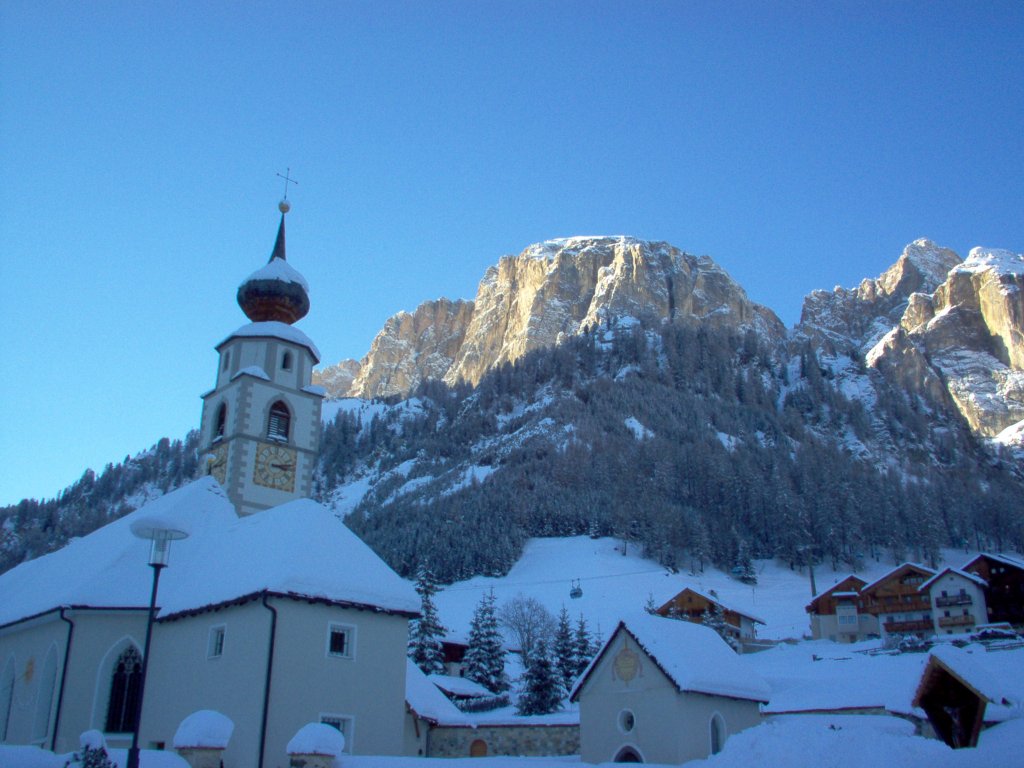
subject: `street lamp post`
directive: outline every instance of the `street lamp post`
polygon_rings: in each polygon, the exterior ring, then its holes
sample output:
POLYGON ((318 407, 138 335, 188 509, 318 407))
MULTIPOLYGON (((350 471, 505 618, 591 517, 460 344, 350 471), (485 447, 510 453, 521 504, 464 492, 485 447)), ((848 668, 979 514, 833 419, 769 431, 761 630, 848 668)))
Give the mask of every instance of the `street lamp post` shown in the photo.
POLYGON ((137 537, 151 541, 149 564, 153 569, 153 577, 139 687, 135 705, 133 734, 131 746, 128 752, 126 768, 139 768, 139 752, 138 741, 146 679, 150 654, 151 635, 154 622, 160 571, 168 565, 170 544, 172 540, 188 538, 189 533, 179 525, 154 517, 147 517, 131 522, 130 531, 137 537))

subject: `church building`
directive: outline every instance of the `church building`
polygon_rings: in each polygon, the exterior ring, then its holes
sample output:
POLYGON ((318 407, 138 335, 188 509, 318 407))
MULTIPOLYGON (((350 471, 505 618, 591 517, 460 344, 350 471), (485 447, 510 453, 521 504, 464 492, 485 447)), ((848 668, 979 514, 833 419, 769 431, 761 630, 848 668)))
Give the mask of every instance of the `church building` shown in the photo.
POLYGON ((308 498, 318 449, 322 392, 309 385, 319 354, 312 341, 292 325, 309 310, 308 285, 286 261, 284 219, 289 207, 285 202, 271 260, 241 284, 236 298, 250 321, 218 344, 216 387, 203 396, 201 478, 50 554, 25 563, 0 576, 0 744, 33 744, 62 754, 77 748, 82 731, 100 729, 112 747, 127 747, 137 726, 141 748, 169 749, 180 721, 198 710, 216 710, 236 726, 222 758, 224 768, 269 768, 286 764, 286 744, 304 724, 318 721, 338 728, 346 736, 346 753, 394 755, 404 751, 407 622, 419 613, 416 592, 326 508, 308 498), (173 544, 168 568, 162 570, 140 721, 136 719, 152 574, 146 562, 150 543, 131 534, 133 524, 154 519, 190 535, 173 544))

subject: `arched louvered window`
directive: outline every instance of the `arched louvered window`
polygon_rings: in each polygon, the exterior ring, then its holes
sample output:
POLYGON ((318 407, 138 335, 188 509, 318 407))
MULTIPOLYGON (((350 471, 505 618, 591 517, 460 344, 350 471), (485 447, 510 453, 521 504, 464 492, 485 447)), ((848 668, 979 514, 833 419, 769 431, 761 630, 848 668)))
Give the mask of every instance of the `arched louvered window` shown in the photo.
POLYGON ((268 422, 267 437, 272 440, 287 441, 289 437, 290 423, 290 412, 284 401, 277 401, 271 407, 268 422))
POLYGON ((223 438, 225 433, 227 409, 226 403, 221 403, 218 407, 216 414, 216 416, 213 439, 215 440, 223 438))
POLYGON ((105 730, 109 733, 122 733, 131 732, 135 729, 141 674, 142 659, 138 650, 133 646, 128 648, 119 656, 112 675, 105 730))

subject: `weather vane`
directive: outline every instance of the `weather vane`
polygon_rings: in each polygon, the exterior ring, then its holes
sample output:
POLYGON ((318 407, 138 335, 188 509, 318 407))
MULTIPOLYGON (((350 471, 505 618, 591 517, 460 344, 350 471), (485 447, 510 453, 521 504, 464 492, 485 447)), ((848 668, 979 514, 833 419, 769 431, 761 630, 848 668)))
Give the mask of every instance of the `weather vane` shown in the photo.
POLYGON ((283 175, 278 172, 276 175, 284 180, 284 196, 278 207, 282 213, 287 213, 290 208, 290 204, 287 199, 288 187, 289 182, 298 185, 298 182, 290 177, 290 167, 286 169, 286 173, 283 175))

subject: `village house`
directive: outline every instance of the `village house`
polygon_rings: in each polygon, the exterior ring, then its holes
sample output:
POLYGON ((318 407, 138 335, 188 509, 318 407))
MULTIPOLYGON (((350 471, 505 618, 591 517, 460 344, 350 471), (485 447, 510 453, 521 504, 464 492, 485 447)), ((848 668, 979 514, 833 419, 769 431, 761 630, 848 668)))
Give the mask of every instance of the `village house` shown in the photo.
POLYGON ((918 591, 929 597, 931 604, 931 614, 934 622, 933 631, 936 635, 946 635, 970 632, 978 625, 987 623, 986 597, 985 593, 986 583, 980 576, 958 569, 946 568, 922 584, 918 591))
POLYGON ((928 596, 920 592, 918 588, 936 574, 934 570, 922 565, 911 563, 904 563, 890 571, 875 581, 860 589, 860 609, 877 617, 883 639, 892 635, 927 637, 933 633, 932 606, 928 596))
POLYGON ((690 587, 686 587, 654 610, 660 616, 686 619, 691 622, 702 623, 707 612, 716 609, 720 611, 731 635, 742 643, 756 640, 756 624, 765 624, 763 620, 722 603, 716 596, 706 594, 690 587))
POLYGON ((987 584, 986 597, 987 622, 1006 622, 1019 628, 1024 627, 1024 562, 1004 555, 981 553, 967 562, 961 570, 980 576, 987 584))
POLYGON ((860 591, 868 582, 852 574, 841 579, 834 585, 812 599, 805 609, 810 616, 812 637, 816 639, 828 639, 838 642, 856 642, 879 636, 878 617, 860 609, 860 591))
POLYGON ((581 756, 585 762, 647 762, 673 764, 705 758, 720 751, 730 736, 761 722, 760 706, 768 701, 769 687, 715 631, 692 622, 668 620, 657 615, 643 614, 619 623, 573 688, 570 701, 579 702, 581 756))

